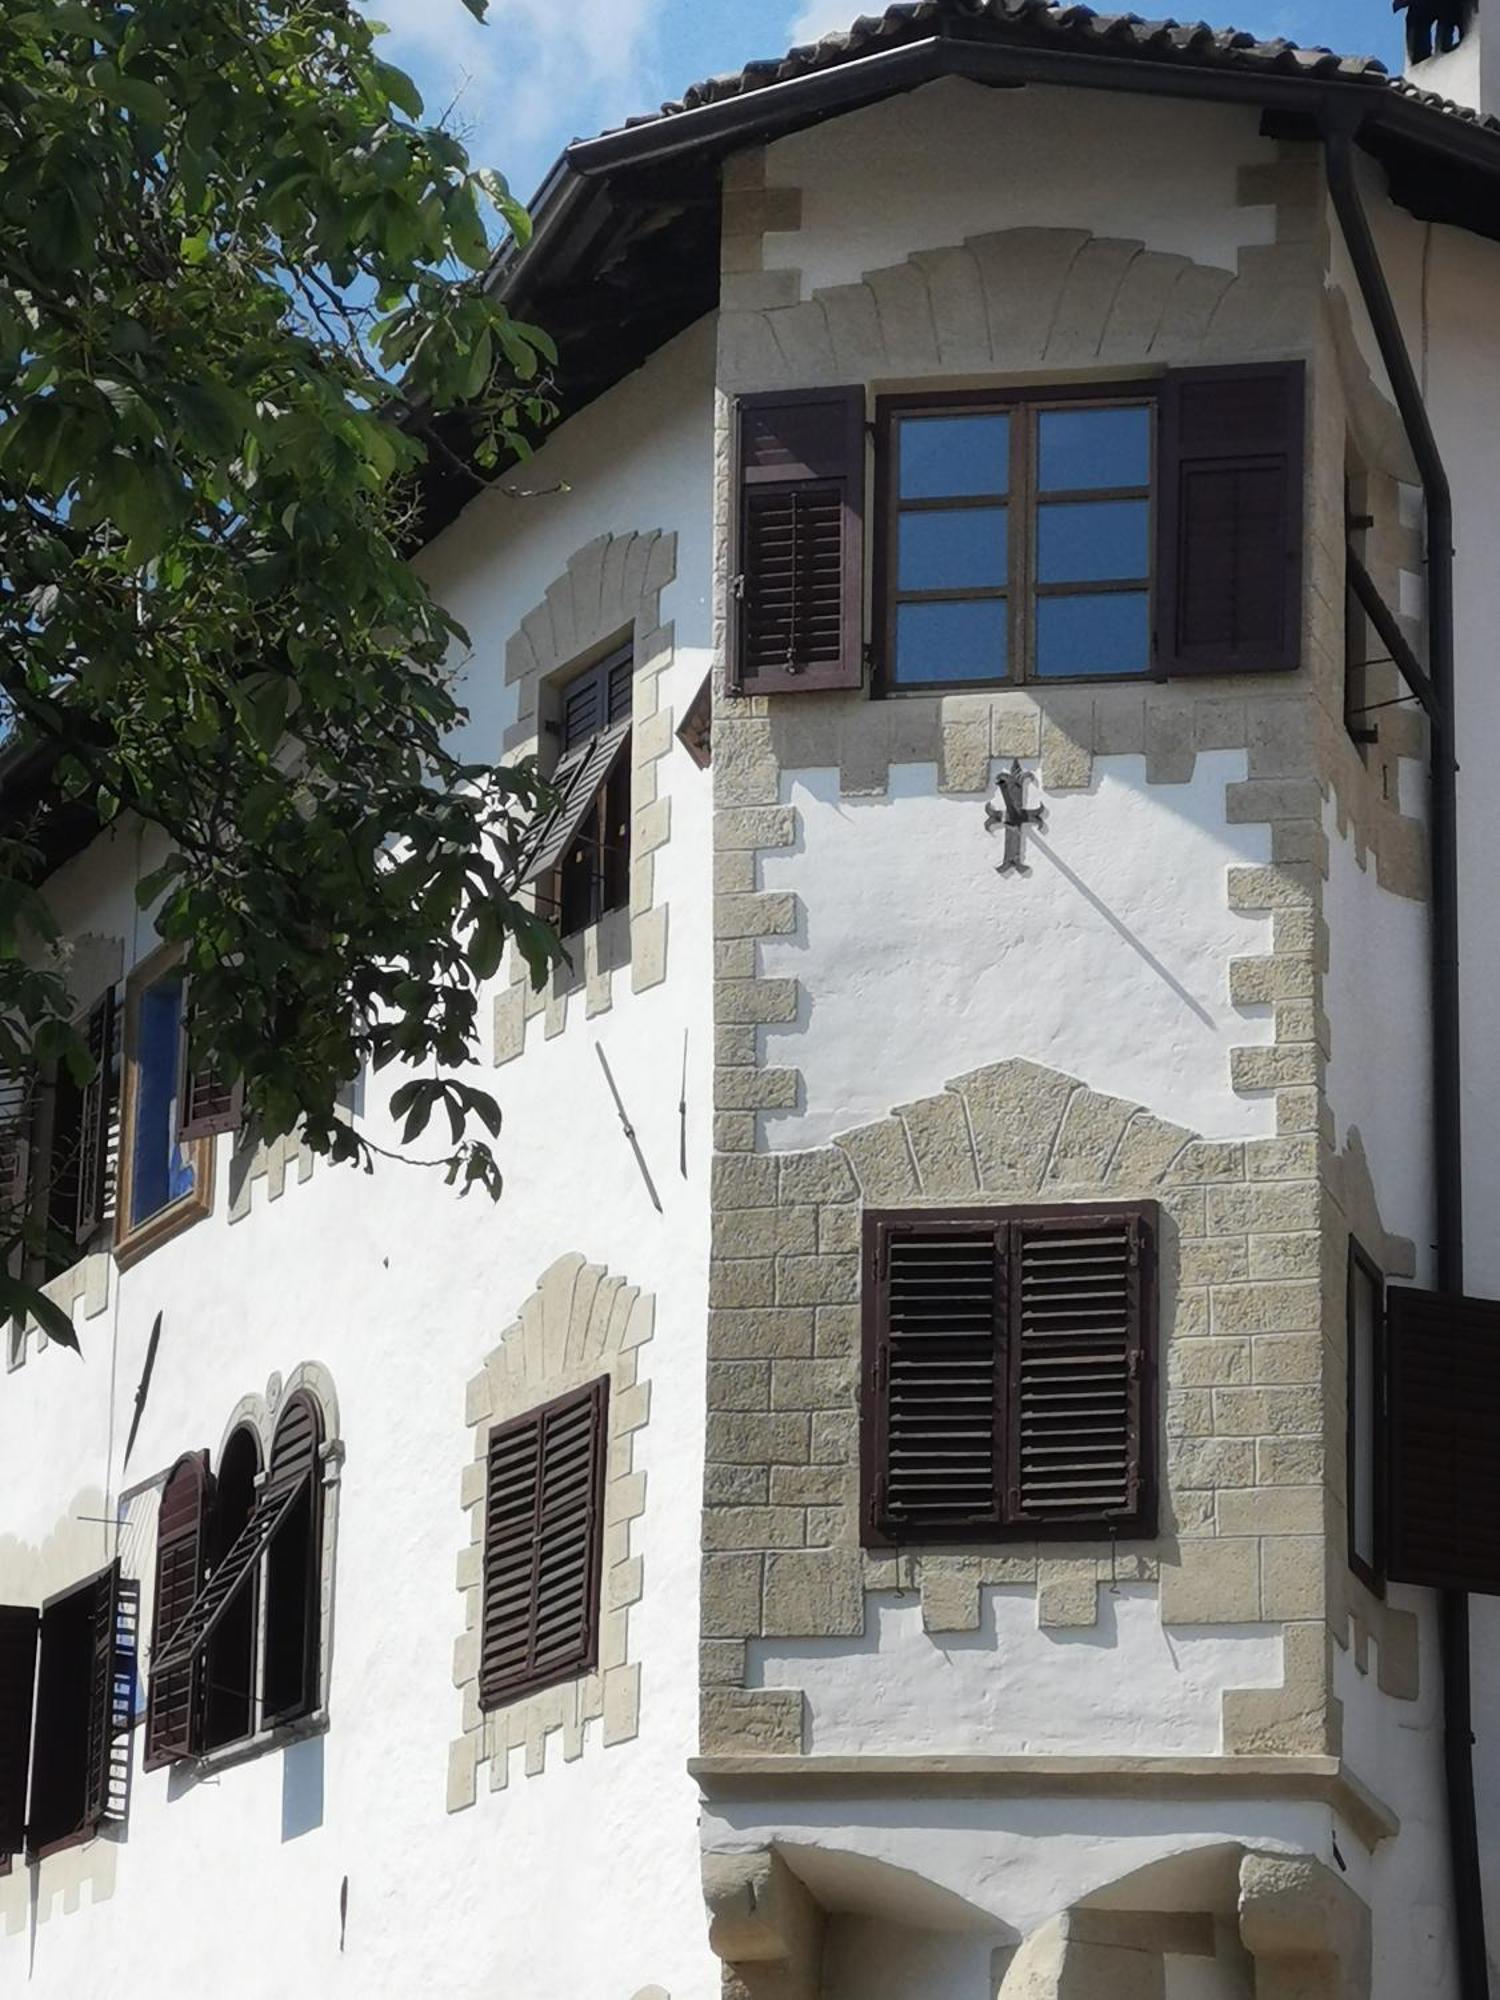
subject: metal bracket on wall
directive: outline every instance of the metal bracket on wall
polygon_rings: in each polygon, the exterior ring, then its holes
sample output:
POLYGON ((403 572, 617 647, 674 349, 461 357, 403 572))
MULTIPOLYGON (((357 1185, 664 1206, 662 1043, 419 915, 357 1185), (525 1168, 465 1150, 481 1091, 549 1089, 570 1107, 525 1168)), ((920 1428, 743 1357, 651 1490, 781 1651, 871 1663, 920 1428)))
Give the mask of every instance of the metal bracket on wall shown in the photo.
POLYGON ((1023 836, 1027 825, 1043 826, 1046 808, 1040 804, 1029 808, 1025 803, 1026 784, 1035 774, 1024 769, 1018 759, 1014 759, 1008 771, 1001 771, 997 780, 1001 804, 987 803, 985 808, 986 832, 993 832, 998 826, 1004 829, 1004 853, 996 871, 1003 875, 1013 873, 1029 876, 1030 868, 1023 858, 1023 836))

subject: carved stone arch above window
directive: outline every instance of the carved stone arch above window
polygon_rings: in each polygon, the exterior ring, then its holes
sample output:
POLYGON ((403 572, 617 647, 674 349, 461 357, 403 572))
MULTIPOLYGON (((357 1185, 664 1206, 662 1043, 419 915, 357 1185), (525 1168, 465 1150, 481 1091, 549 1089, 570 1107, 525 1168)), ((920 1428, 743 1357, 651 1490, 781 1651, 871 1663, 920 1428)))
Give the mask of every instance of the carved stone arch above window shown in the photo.
POLYGON ((612 1002, 612 973, 629 963, 632 992, 645 991, 665 979, 668 911, 656 898, 654 855, 670 831, 670 800, 661 792, 659 764, 673 745, 673 715, 661 702, 661 677, 674 661, 674 627, 661 624, 661 591, 676 578, 676 534, 653 529, 600 536, 577 551, 506 643, 506 681, 517 688, 517 719, 505 733, 504 748, 509 756, 537 754, 545 770, 557 764, 559 691, 576 675, 628 647, 632 657, 629 752, 629 903, 582 930, 575 942, 573 966, 556 968, 543 989, 533 991, 524 962, 512 952, 509 983, 494 1004, 494 1058, 497 1065, 517 1057, 524 1048, 528 1022, 540 1013, 548 1038, 564 1030, 570 996, 582 989, 587 1016, 606 1011, 612 1002))
POLYGON ((472 1451, 462 1476, 461 1503, 471 1518, 469 1540, 457 1559, 457 1585, 464 1600, 466 1629, 455 1645, 454 1680, 463 1697, 462 1733, 450 1746, 447 1807, 454 1812, 475 1802, 479 1763, 489 1760, 491 1790, 507 1784, 509 1752, 524 1744, 527 1776, 544 1770, 549 1735, 561 1730, 564 1759, 581 1756, 589 1723, 600 1723, 603 1747, 633 1738, 639 1731, 640 1666, 629 1660, 629 1607, 643 1595, 643 1558, 631 1552, 632 1522, 645 1511, 645 1474, 634 1467, 634 1435, 649 1419, 650 1384, 639 1379, 639 1349, 653 1336, 655 1301, 623 1278, 570 1252, 551 1265, 466 1390, 466 1419, 472 1434, 472 1451), (607 1383, 595 1666, 573 1677, 484 1710, 480 1693, 487 1480, 491 1431, 602 1381, 607 1383))

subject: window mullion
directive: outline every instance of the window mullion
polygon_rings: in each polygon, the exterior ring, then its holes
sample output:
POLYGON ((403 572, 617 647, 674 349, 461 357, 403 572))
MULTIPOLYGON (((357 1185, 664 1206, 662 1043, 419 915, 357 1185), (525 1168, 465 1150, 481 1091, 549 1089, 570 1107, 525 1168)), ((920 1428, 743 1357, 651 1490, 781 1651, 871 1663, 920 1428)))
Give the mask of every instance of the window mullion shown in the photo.
POLYGON ((1023 402, 1013 410, 1011 429, 1010 584, 1012 603, 1010 680, 1024 683, 1032 679, 1032 654, 1034 642, 1034 612, 1032 599, 1033 543, 1035 411, 1023 402))

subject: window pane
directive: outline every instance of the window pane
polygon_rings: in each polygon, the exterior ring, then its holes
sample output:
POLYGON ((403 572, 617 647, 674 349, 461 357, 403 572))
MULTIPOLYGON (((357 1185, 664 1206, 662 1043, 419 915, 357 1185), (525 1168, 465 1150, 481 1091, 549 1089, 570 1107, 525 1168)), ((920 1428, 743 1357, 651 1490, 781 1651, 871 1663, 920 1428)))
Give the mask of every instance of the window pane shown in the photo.
POLYGON ((1104 674, 1142 674, 1149 669, 1148 596, 1143 592, 1113 592, 1067 597, 1049 597, 1037 599, 1036 675, 1040 678, 1104 674))
POLYGON ((899 526, 898 589, 921 590, 1004 587, 1007 575, 1007 507, 902 514, 899 526))
POLYGON ((1039 481, 1041 491, 1140 486, 1149 483, 1151 411, 1146 405, 1122 408, 1079 408, 1040 412, 1039 481))
POLYGON ((1002 414, 908 418, 900 421, 900 496, 905 499, 960 497, 1008 492, 1009 418, 1002 414))
POLYGON ((900 683, 1004 679, 1007 672, 1008 609, 1004 599, 954 603, 903 604, 897 607, 895 678, 900 683))
POLYGON ((1038 580, 1045 583, 1141 579, 1149 574, 1149 503, 1143 500, 1042 504, 1038 510, 1038 580))
POLYGON ((177 1140, 177 1101, 183 986, 180 977, 160 980, 141 993, 137 1020, 136 1083, 132 1177, 131 1224, 140 1223, 193 1189, 193 1170, 177 1140))

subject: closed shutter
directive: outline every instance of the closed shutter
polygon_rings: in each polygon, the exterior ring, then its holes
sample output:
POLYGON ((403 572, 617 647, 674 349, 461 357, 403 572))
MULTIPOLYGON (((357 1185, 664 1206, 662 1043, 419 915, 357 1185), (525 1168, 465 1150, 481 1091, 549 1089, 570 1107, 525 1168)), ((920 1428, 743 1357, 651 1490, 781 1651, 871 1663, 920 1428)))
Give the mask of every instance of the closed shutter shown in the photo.
MULTIPOLYGON (((165 1655, 203 1589, 207 1563, 207 1540, 213 1485, 206 1451, 180 1458, 164 1486, 159 1504, 152 1639, 153 1655, 165 1655)), ((187 1756, 197 1748, 203 1690, 201 1654, 164 1670, 155 1665, 150 1677, 144 1762, 148 1770, 187 1756)))
POLYGON ((1085 1529, 1153 1532, 1150 1358, 1154 1321, 1153 1227, 1149 1207, 1105 1211, 1003 1210, 911 1211, 866 1215, 862 1448, 865 1532, 872 1543, 1076 1534, 1085 1529))
POLYGON ((586 1671, 596 1663, 604 1472, 607 1437, 608 1380, 604 1378, 492 1430, 488 1449, 480 1697, 487 1707, 586 1671))
POLYGON ((1143 1218, 1132 1214, 1104 1217, 1066 1217, 1017 1221, 1012 1233, 1008 1518, 1015 1524, 1134 1523, 1140 1512, 1145 1476, 1142 1406, 1146 1361, 1145 1264, 1150 1249, 1143 1218))
POLYGON ((82 1089, 78 1118, 76 1215, 74 1232, 78 1243, 85 1243, 94 1235, 106 1215, 109 1195, 111 1114, 114 1091, 115 1004, 113 988, 108 988, 91 1010, 83 1027, 87 1045, 96 1065, 92 1078, 82 1089))
POLYGON ((1299 665, 1303 525, 1304 367, 1297 362, 1177 372, 1164 379, 1161 397, 1156 673, 1163 676, 1295 669, 1299 665))
POLYGON ((864 390, 851 387, 743 398, 739 406, 739 568, 734 588, 732 654, 736 688, 745 695, 860 687, 863 676, 863 528, 865 441, 864 390))
POLYGON ((21 1852, 24 1846, 28 1781, 30 1764, 35 1674, 40 1614, 35 1608, 0 1605, 0 1859, 21 1852))
POLYGON ((1500 1302, 1391 1286, 1387 1293, 1389 1466, 1390 1470, 1388 1575, 1396 1581, 1500 1595, 1500 1343, 1500 1302))
POLYGON ((877 1534, 892 1538, 933 1537, 999 1527, 1002 1501, 1002 1376, 1007 1264, 1004 1226, 977 1214, 971 1218, 873 1222, 867 1303, 869 1519, 877 1534))

